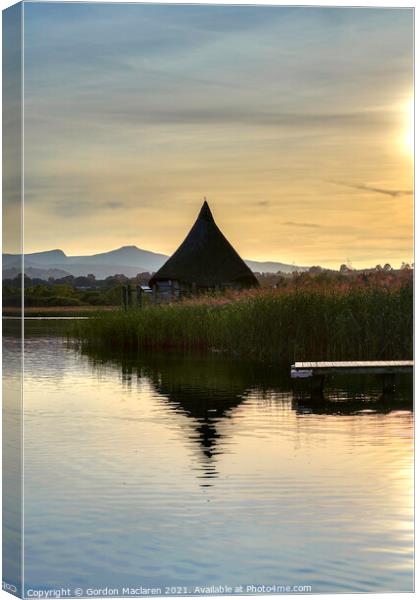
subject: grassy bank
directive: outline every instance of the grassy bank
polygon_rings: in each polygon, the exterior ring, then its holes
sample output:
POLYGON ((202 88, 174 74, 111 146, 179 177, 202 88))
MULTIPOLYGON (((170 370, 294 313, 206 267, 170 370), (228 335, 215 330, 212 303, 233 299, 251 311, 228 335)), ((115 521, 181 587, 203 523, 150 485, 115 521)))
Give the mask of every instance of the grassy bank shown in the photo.
MULTIPOLYGON (((88 316, 99 311, 114 311, 120 308, 117 306, 103 306, 101 307, 95 306, 30 306, 25 306, 24 313, 26 317, 44 317, 49 316, 54 317, 66 316, 64 317, 88 316)), ((22 312, 20 307, 3 307, 3 316, 12 317, 20 317, 22 312)))
POLYGON ((204 297, 179 303, 134 309, 128 312, 98 313, 96 317, 76 324, 74 334, 85 347, 137 351, 147 348, 161 349, 174 348, 186 351, 196 349, 225 352, 231 355, 268 361, 292 362, 298 360, 408 359, 412 357, 413 298, 412 283, 393 287, 366 287, 342 288, 338 286, 273 290, 260 290, 235 294, 227 297, 204 297))

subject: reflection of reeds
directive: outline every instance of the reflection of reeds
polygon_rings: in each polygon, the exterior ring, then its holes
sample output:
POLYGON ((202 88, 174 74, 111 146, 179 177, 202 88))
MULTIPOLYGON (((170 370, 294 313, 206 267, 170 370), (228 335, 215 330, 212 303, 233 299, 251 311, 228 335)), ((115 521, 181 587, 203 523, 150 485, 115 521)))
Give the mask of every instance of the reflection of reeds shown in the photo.
POLYGON ((326 285, 291 286, 275 290, 253 290, 222 295, 209 295, 167 305, 150 306, 139 309, 100 314, 96 317, 76 324, 75 336, 83 343, 90 346, 131 350, 177 348, 183 350, 199 349, 224 351, 232 355, 267 360, 285 361, 304 360, 409 359, 412 355, 413 298, 411 282, 391 286, 353 285, 326 285))

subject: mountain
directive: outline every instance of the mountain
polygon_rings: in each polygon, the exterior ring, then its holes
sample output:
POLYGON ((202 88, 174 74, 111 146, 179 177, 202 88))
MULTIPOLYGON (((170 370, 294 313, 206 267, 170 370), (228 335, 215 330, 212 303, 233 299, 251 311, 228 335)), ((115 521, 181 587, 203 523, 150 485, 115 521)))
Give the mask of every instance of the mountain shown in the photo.
MULTIPOLYGON (((38 265, 47 265, 64 263, 67 257, 62 250, 48 250, 50 251, 39 252, 25 255, 25 259, 29 265, 29 263, 35 263, 38 265)), ((21 254, 9 254, 5 253, 3 256, 3 269, 15 266, 19 267, 21 258, 21 254)))
MULTIPOLYGON (((25 270, 26 275, 32 279, 34 278, 47 280, 50 278, 59 279, 71 275, 69 272, 59 269, 51 268, 53 269, 43 268, 27 267, 25 270)), ((3 270, 3 279, 13 279, 18 276, 21 272, 21 267, 11 267, 3 270)))
MULTIPOLYGON (((52 276, 51 271, 58 271, 67 275, 84 276, 91 273, 95 275, 99 280, 118 273, 131 277, 143 272, 156 272, 169 257, 166 255, 152 252, 133 246, 125 246, 118 249, 92 255, 80 256, 67 256, 62 250, 57 249, 40 252, 25 254, 25 271, 29 277, 38 277, 47 279, 52 276)), ((261 262, 249 260, 244 260, 254 272, 265 272, 276 273, 280 271, 284 273, 307 270, 307 268, 276 262, 261 262)), ((14 254, 3 254, 3 278, 9 278, 11 273, 19 273, 21 256, 14 254)))
POLYGON ((277 272, 288 273, 308 271, 309 267, 305 267, 299 266, 276 262, 262 262, 251 260, 244 259, 246 263, 253 272, 266 273, 279 273, 277 272))
POLYGON ((104 264, 127 266, 132 267, 137 269, 136 273, 143 271, 156 271, 167 260, 168 256, 144 250, 134 246, 124 246, 118 249, 103 253, 96 254, 89 256, 75 256, 67 257, 68 264, 75 264, 88 263, 92 265, 106 265, 104 264), (141 269, 138 265, 142 265, 141 269))

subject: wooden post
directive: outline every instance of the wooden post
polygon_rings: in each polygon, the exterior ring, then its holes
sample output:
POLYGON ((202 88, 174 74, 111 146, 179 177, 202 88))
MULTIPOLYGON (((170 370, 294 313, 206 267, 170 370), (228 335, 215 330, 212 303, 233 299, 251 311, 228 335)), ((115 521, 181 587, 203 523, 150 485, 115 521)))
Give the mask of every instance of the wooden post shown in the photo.
POLYGON ((325 375, 321 374, 314 374, 312 378, 311 379, 311 396, 315 398, 322 398, 323 396, 323 389, 325 381, 325 375))
POLYGON ((383 394, 385 395, 389 395, 394 393, 395 391, 395 374, 393 373, 387 373, 382 376, 383 390, 383 394))
POLYGON ((122 287, 122 301, 124 310, 127 311, 128 306, 127 295, 127 287, 128 286, 124 285, 122 287))
POLYGON ((142 292, 141 285, 138 284, 136 288, 136 302, 138 307, 141 307, 142 305, 142 292))
POLYGON ((134 284, 135 285, 131 285, 130 302, 132 308, 135 308, 137 304, 137 294, 136 285, 134 284))

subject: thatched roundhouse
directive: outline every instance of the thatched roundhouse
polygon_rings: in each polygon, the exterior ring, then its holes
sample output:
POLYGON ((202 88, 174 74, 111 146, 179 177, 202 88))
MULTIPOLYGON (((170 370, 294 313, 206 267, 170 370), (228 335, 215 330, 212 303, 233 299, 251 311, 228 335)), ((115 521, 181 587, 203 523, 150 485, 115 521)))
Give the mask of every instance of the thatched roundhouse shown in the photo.
POLYGON ((216 224, 207 202, 205 200, 203 205, 196 221, 186 238, 176 251, 158 271, 152 277, 149 284, 153 291, 156 299, 164 299, 177 298, 183 295, 204 291, 221 290, 229 288, 240 289, 258 286, 258 282, 255 276, 225 237, 216 224))

